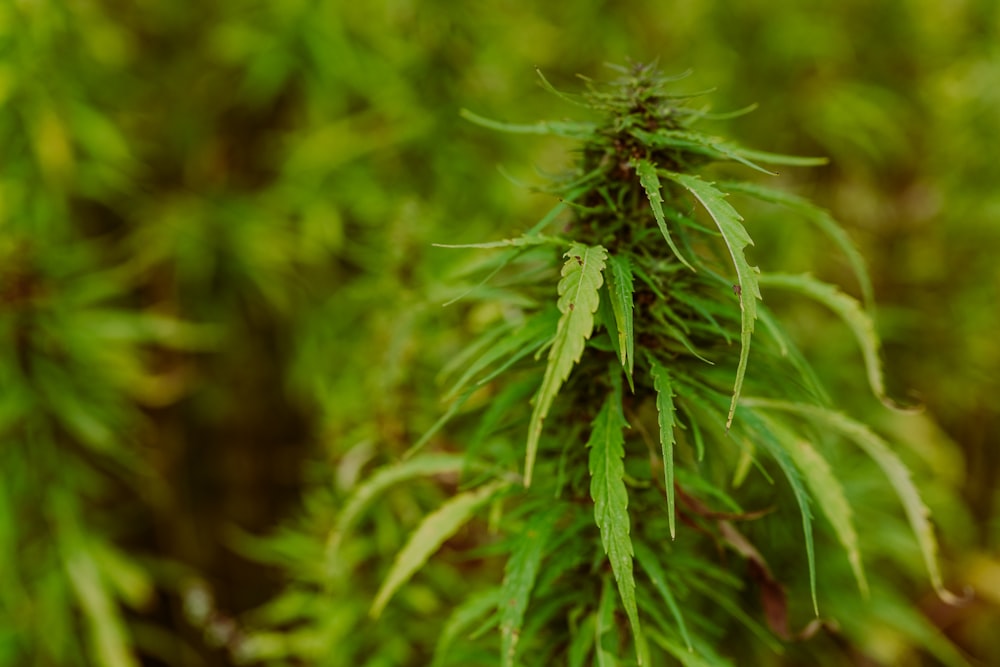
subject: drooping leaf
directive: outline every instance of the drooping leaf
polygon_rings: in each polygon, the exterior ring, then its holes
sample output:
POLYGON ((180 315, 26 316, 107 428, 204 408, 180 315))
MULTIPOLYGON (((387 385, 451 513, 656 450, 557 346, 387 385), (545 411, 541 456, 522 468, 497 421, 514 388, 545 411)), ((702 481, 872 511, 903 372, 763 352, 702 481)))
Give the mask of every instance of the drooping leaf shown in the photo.
POLYGON ((812 528, 812 515, 810 507, 810 497, 803 484, 798 469, 793 463, 777 435, 772 432, 763 418, 744 410, 743 418, 758 436, 758 442, 764 446, 773 459, 777 462, 790 486, 799 508, 802 521, 804 542, 809 572, 810 591, 815 615, 819 615, 816 581, 815 549, 812 528))
MULTIPOLYGON (((617 373, 612 371, 613 389, 593 422, 591 435, 588 442, 591 480, 590 491, 595 504, 594 511, 595 521, 600 530, 602 544, 610 562, 623 604, 631 625, 638 650, 642 645, 642 637, 636 603, 633 570, 633 550, 630 534, 630 523, 627 510, 628 498, 624 478, 624 429, 628 426, 622 413, 621 400, 621 382, 617 373)), ((644 664, 644 657, 640 650, 638 656, 640 664, 644 664)))
POLYGON ((651 361, 651 372, 657 396, 656 403, 658 413, 659 433, 663 459, 669 528, 672 540, 675 536, 674 462, 673 460, 675 414, 676 409, 673 400, 673 390, 669 374, 666 369, 655 361, 651 361))
POLYGON ((693 650, 691 640, 679 606, 673 593, 667 583, 667 576, 652 550, 643 541, 635 541, 634 546, 636 559, 651 581, 654 587, 663 599, 677 624, 680 633, 689 651, 693 650))
POLYGON ((391 568, 374 599, 370 612, 372 618, 377 618, 393 595, 428 559, 446 540, 452 536, 469 520, 479 508, 490 500, 500 491, 509 485, 509 481, 497 480, 474 490, 459 494, 451 498, 435 511, 423 519, 406 544, 397 555, 391 568))
POLYGON ((561 273, 562 277, 558 285, 558 305, 561 315, 549 354, 548 361, 542 383, 536 396, 529 426, 524 481, 525 487, 530 486, 535 459, 544 421, 561 386, 582 355, 586 341, 591 335, 594 324, 594 316, 599 304, 599 289, 603 283, 602 273, 608 252, 601 246, 588 246, 575 242, 565 255, 567 259, 561 273))
POLYGON ((834 242, 847 259, 858 282, 866 310, 872 312, 874 305, 874 293, 870 277, 867 270, 865 260, 843 228, 838 224, 828 212, 805 199, 786 192, 752 183, 740 182, 727 182, 721 185, 728 191, 743 193, 759 200, 785 206, 795 211, 814 224, 834 242))
POLYGON ((608 285, 610 300, 617 326, 619 354, 631 387, 634 362, 633 298, 633 279, 630 262, 626 256, 617 257, 609 254, 607 262, 609 267, 608 280, 608 285))
POLYGON ((514 550, 507 563, 498 606, 502 644, 502 664, 506 667, 513 667, 515 663, 517 644, 528 603, 548 540, 559 516, 559 511, 548 511, 537 514, 528 521, 517 542, 514 550))
POLYGON ((741 350, 732 399, 726 422, 727 428, 731 426, 741 391, 750 349, 750 344, 756 317, 756 300, 761 298, 758 278, 759 270, 748 263, 743 250, 748 245, 753 245, 753 241, 742 224, 742 217, 725 199, 725 195, 711 184, 697 177, 685 174, 665 172, 667 176, 691 192, 705 208, 716 223, 728 247, 738 278, 738 294, 742 315, 741 338, 741 350))
POLYGON ((897 408, 895 402, 887 396, 879 351, 879 340, 873 321, 856 300, 831 285, 818 280, 809 275, 769 274, 761 277, 761 283, 767 286, 790 290, 809 297, 833 310, 850 328, 856 339, 862 352, 870 387, 877 398, 888 407, 897 408))
POLYGON ((332 573, 335 568, 336 558, 340 543, 360 515, 379 494, 400 482, 417 477, 460 471, 468 463, 462 455, 438 454, 429 454, 410 459, 404 462, 382 468, 370 476, 361 486, 357 487, 346 501, 328 538, 325 547, 328 570, 332 573))
POLYGON ((869 590, 862 563, 857 534, 853 523, 853 513, 844 493, 843 488, 826 460, 808 441, 800 439, 786 440, 787 449, 804 477, 818 505, 826 516, 845 551, 860 591, 867 598, 869 590))
MULTIPOLYGON (((488 348, 481 356, 467 365, 465 370, 447 393, 447 397, 455 396, 469 382, 478 374, 493 364, 505 358, 515 362, 539 348, 551 335, 555 312, 553 308, 551 314, 545 310, 534 316, 511 333, 488 348)), ((489 380, 481 379, 477 382, 478 386, 489 380)))
POLYGON ((746 406, 769 410, 778 410, 795 413, 833 429, 854 442, 871 457, 888 478, 904 508, 920 548, 931 583, 939 597, 947 603, 956 604, 961 600, 945 588, 937 560, 937 542, 932 525, 929 520, 929 511, 924 504, 907 468, 890 447, 887 442, 864 425, 838 412, 819 406, 755 397, 745 399, 746 406))
POLYGON ((661 186, 656 168, 649 160, 643 160, 634 161, 634 166, 642 186, 645 191, 658 226, 669 246, 679 260, 694 272, 694 267, 684 256, 675 244, 667 226, 662 205, 661 186))
POLYGON ((95 663, 108 667, 135 667, 139 664, 129 648, 128 634, 116 604, 82 536, 78 539, 69 540, 64 549, 64 567, 72 589, 78 601, 86 623, 91 644, 89 648, 95 663))

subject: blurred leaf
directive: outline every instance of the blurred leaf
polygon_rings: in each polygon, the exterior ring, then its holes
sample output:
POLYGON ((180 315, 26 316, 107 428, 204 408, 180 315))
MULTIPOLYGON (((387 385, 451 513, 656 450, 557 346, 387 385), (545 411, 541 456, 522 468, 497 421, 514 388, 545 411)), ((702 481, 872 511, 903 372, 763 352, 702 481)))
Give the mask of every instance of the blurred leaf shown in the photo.
POLYGON ((830 285, 817 280, 808 275, 769 274, 761 276, 761 283, 766 286, 771 286, 790 290, 810 297, 834 311, 849 326, 861 349, 866 367, 869 384, 875 396, 888 407, 898 407, 888 396, 887 397, 879 352, 879 340, 872 320, 857 301, 830 285))
POLYGON ((502 663, 505 667, 513 667, 525 612, 549 538, 559 517, 560 510, 550 510, 536 515, 527 522, 505 567, 505 574, 499 600, 498 614, 500 621, 502 645, 501 651, 502 663))
POLYGON ((755 397, 744 400, 745 406, 769 410, 776 410, 794 413, 831 428, 853 441, 873 459, 887 476, 903 505, 920 548, 931 582, 938 596, 948 604, 959 604, 962 600, 945 589, 937 560, 937 541, 929 518, 929 512, 911 478, 909 471, 885 441, 864 425, 838 412, 817 406, 755 397))
POLYGON ((392 567, 382 583, 370 609, 370 616, 377 618, 393 595, 415 572, 421 568, 430 556, 474 515, 476 511, 500 491, 508 486, 510 482, 494 481, 475 490, 455 495, 447 501, 437 510, 425 518, 410 537, 407 543, 397 555, 392 567))

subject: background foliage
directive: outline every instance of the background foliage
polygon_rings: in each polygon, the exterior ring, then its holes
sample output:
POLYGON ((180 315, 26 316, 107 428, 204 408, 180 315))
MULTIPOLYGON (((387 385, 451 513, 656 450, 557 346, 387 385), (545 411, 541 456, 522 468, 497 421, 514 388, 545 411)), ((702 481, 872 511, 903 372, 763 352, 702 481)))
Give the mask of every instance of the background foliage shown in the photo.
MULTIPOLYGON (((367 612, 389 564, 416 524, 455 491, 456 469, 447 463, 378 497, 341 539, 334 530, 346 498, 382 464, 398 460, 447 408, 437 374, 496 314, 489 305, 439 306, 459 293, 474 255, 430 247, 433 242, 472 242, 516 235, 542 216, 552 199, 511 183, 493 169, 499 163, 522 181, 539 182, 530 165, 554 172, 572 161, 565 140, 498 136, 461 120, 460 107, 519 123, 575 113, 537 85, 535 66, 563 89, 579 74, 602 78, 604 62, 659 59, 666 71, 694 70, 689 89, 716 88, 711 104, 722 111, 759 103, 757 112, 712 128, 760 149, 832 158, 827 168, 782 170, 778 183, 831 209, 861 248, 872 269, 892 395, 916 394, 928 409, 919 417, 893 416, 859 390, 862 364, 850 338, 822 312, 795 301, 775 305, 839 403, 892 437, 936 516, 949 584, 974 586, 978 597, 964 608, 943 607, 928 596, 917 553, 877 510, 883 490, 860 468, 856 495, 871 499, 886 548, 913 567, 876 573, 911 593, 909 609, 885 609, 861 650, 883 664, 920 664, 919 623, 930 622, 982 664, 1000 662, 995 626, 1000 602, 1000 488, 995 447, 1000 349, 995 340, 1000 282, 991 253, 1000 235, 1000 92, 1000 9, 992 2, 669 2, 573 3, 572 9, 521 2, 447 3, 219 0, 213 3, 14 0, 0 6, 0 337, 0 466, 0 664, 185 664, 303 660, 308 664, 425 664, 454 604, 494 604, 465 596, 475 582, 495 581, 503 563, 488 551, 490 525, 473 524, 451 540, 374 623, 367 612), (324 557, 338 538, 339 576, 324 557)), ((764 208, 743 211, 757 245, 750 263, 813 273, 855 291, 848 265, 815 235, 799 233, 764 208)), ((444 431, 430 445, 437 451, 462 451, 444 431)))

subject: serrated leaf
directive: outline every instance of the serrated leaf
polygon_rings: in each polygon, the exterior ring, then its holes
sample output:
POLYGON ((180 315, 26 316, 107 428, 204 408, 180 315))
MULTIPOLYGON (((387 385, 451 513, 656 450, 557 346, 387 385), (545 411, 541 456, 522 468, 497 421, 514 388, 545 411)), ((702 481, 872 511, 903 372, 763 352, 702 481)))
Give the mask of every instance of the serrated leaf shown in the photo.
POLYGON ((791 412, 828 426, 851 440, 869 455, 888 478, 903 506, 916 538, 932 585, 940 599, 950 604, 960 603, 960 599, 945 589, 937 560, 937 542, 932 525, 929 520, 929 511, 924 504, 907 468, 890 447, 887 442, 864 425, 836 411, 812 405, 755 397, 744 400, 747 407, 791 412))
POLYGON ((635 128, 629 131, 646 145, 667 148, 675 148, 692 152, 717 160, 730 160, 738 162, 755 170, 773 176, 774 173, 760 166, 747 157, 744 150, 740 147, 700 133, 681 130, 660 130, 654 133, 635 128))
POLYGON ((687 189, 705 208, 716 223, 728 247, 739 281, 738 296, 742 314, 740 359, 735 380, 732 400, 726 422, 727 429, 731 427, 745 375, 756 314, 756 300, 761 298, 758 276, 759 270, 748 263, 743 250, 748 245, 753 245, 753 241, 742 224, 742 216, 724 199, 725 195, 711 184, 695 176, 670 172, 664 172, 667 176, 687 189))
POLYGON ((594 509, 595 522, 600 529, 602 544, 610 562, 623 604, 631 625, 636 642, 639 664, 645 664, 641 649, 643 643, 637 609, 633 571, 633 550, 630 534, 630 524, 627 510, 628 498, 624 478, 624 429, 628 426, 622 413, 621 401, 622 397, 621 382, 617 373, 612 371, 613 389, 592 424, 593 428, 588 443, 591 480, 590 491, 595 504, 594 509))
POLYGON ((834 474, 828 462, 822 456, 807 440, 795 439, 786 442, 788 450, 805 479, 817 503, 827 517, 847 555, 848 560, 860 591, 867 599, 869 592, 868 586, 864 571, 857 536, 852 517, 853 513, 839 481, 834 474))
POLYGON ((565 255, 567 259, 561 273, 562 277, 558 285, 558 305, 561 315, 549 354, 548 361, 542 383, 536 396, 529 426, 524 481, 526 487, 530 486, 535 459, 544 421, 561 386, 581 356, 594 327, 594 316, 599 304, 599 290, 603 282, 602 274, 608 252, 601 246, 588 246, 575 242, 565 255))
POLYGON ((871 390, 886 407, 897 408, 898 406, 887 396, 879 351, 880 345, 873 321, 863 309, 858 301, 829 284, 818 280, 809 275, 768 274, 760 279, 764 285, 793 291, 811 298, 833 310, 850 328, 861 349, 871 390))
POLYGON ((335 569, 337 553, 341 541, 360 515, 377 496, 389 488, 405 480, 449 472, 459 472, 468 462, 464 456, 443 454, 429 454, 410 459, 404 462, 382 468, 373 474, 361 485, 354 490, 344 504, 327 539, 325 550, 328 571, 332 573, 335 569))
POLYGON ((827 211, 798 196, 756 184, 741 182, 728 182, 723 184, 727 190, 742 193, 763 201, 782 205, 795 211, 814 224, 832 240, 845 255, 858 282, 866 309, 872 312, 874 305, 873 289, 864 258, 844 230, 827 211))
POLYGON ((633 295, 634 291, 632 271, 630 262, 626 256, 619 257, 608 255, 608 286, 611 304, 617 326, 619 353, 631 387, 634 362, 633 295))
POLYGON ((646 544, 637 540, 634 544, 636 559, 639 564, 646 573, 654 587, 663 599, 677 624, 680 633, 689 652, 693 650, 692 644, 682 613, 674 595, 667 583, 666 575, 654 553, 646 544))
POLYGON ((657 396, 656 404, 658 413, 659 432, 663 458, 669 527, 671 538, 675 538, 675 514, 673 450, 675 442, 674 426, 675 422, 675 406, 673 400, 673 390, 669 374, 664 367, 651 360, 651 372, 657 396))
POLYGON ((679 260, 691 270, 695 271, 693 265, 685 258, 676 245, 667 227, 662 204, 661 185, 657 173, 656 167, 648 160, 642 160, 634 161, 634 166, 642 186, 645 191, 658 226, 669 246, 679 260))
POLYGON ((498 605, 502 644, 502 664, 506 667, 512 667, 515 663, 517 644, 528 603, 548 541, 561 511, 550 511, 535 515, 525 526, 507 563, 498 605))
POLYGON ((376 595, 369 613, 371 617, 377 618, 396 591, 418 570, 424 565, 429 558, 443 543, 457 532, 475 513, 478 509, 510 483, 498 480, 474 490, 462 493, 452 497, 434 512, 424 518, 401 551, 397 555, 391 568, 376 595))

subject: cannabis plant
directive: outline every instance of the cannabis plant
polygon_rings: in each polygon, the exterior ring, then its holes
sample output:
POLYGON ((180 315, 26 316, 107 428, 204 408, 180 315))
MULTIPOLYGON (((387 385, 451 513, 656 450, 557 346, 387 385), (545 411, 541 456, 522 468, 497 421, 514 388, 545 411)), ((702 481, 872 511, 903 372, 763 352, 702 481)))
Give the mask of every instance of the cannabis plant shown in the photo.
MULTIPOLYGON (((937 564, 935 534, 912 477, 890 445, 872 429, 836 410, 813 370, 762 298, 788 291, 815 300, 842 318, 859 343, 872 393, 888 405, 871 311, 871 288, 858 253, 828 213, 793 195, 744 181, 711 182, 704 174, 712 164, 730 162, 769 175, 764 165, 809 166, 823 161, 755 151, 693 129, 711 114, 668 90, 673 81, 648 65, 620 68, 620 78, 606 86, 590 82, 582 95, 554 94, 598 113, 599 121, 509 125, 462 112, 472 122, 502 131, 568 138, 578 143, 576 166, 548 187, 559 203, 524 234, 503 240, 455 247, 492 249, 484 280, 459 297, 478 301, 477 319, 487 322, 479 338, 446 369, 453 404, 401 462, 379 470, 358 487, 339 512, 326 546, 327 586, 358 576, 349 536, 381 494, 416 477, 434 477, 452 495, 423 518, 386 572, 369 611, 372 620, 402 605, 389 622, 405 627, 430 604, 407 584, 447 541, 477 543, 469 559, 502 559, 503 573, 493 578, 472 560, 459 564, 469 578, 438 638, 433 658, 436 665, 665 664, 672 659, 691 665, 762 664, 793 640, 827 641, 809 664, 834 663, 864 640, 866 599, 876 604, 888 584, 867 576, 846 473, 834 466, 850 443, 871 459, 901 503, 931 583, 941 598, 950 599, 937 564), (761 272, 745 255, 752 238, 727 195, 736 194, 781 207, 789 216, 815 225, 854 266, 862 301, 808 275, 761 272), (487 533, 465 526, 488 507, 487 533), (857 591, 843 591, 845 571, 857 591), (807 601, 785 596, 789 587, 807 601)), ((929 648, 956 665, 961 660, 943 641, 929 648)))

